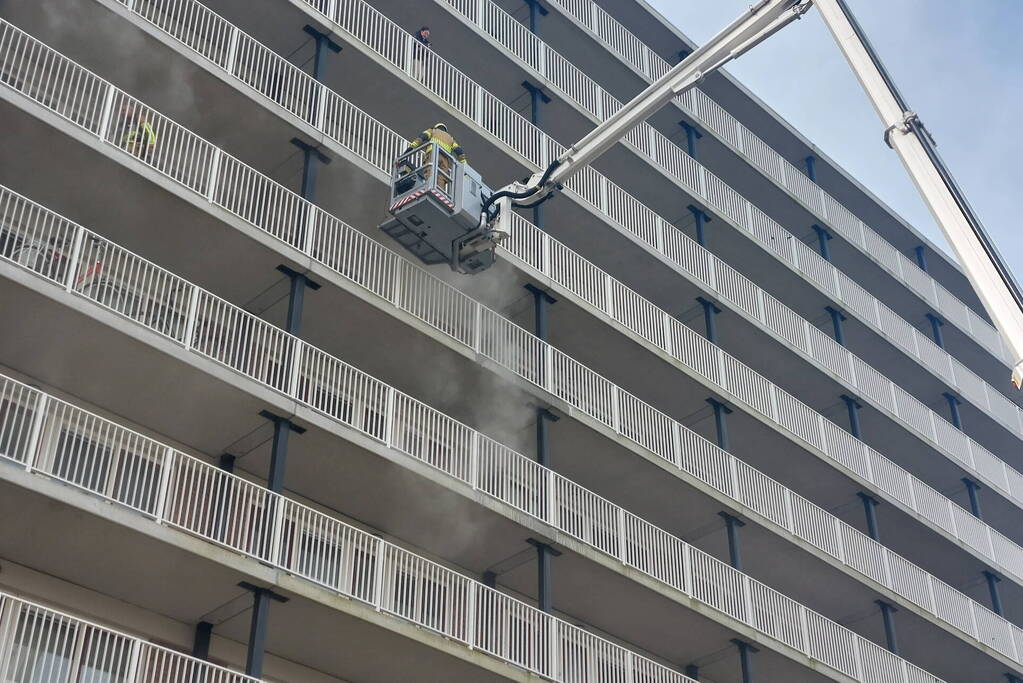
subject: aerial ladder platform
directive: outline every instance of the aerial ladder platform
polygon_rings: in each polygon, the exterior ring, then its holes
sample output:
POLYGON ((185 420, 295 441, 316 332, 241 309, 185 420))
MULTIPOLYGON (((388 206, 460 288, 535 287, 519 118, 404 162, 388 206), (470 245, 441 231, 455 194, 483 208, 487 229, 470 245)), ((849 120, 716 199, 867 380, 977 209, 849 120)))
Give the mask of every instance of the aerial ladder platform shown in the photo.
POLYGON ((396 160, 391 181, 390 218, 380 227, 426 264, 446 263, 455 271, 474 275, 494 265, 497 244, 509 233, 512 210, 535 207, 556 195, 570 177, 590 164, 659 109, 816 6, 828 28, 882 120, 885 142, 896 151, 962 266, 966 276, 1001 335, 1011 358, 1011 380, 1018 389, 1023 381, 1023 295, 987 233, 935 149, 935 143, 917 115, 908 106, 844 0, 759 0, 740 16, 564 152, 543 171, 493 192, 472 168, 456 160, 434 144, 406 152, 396 160))

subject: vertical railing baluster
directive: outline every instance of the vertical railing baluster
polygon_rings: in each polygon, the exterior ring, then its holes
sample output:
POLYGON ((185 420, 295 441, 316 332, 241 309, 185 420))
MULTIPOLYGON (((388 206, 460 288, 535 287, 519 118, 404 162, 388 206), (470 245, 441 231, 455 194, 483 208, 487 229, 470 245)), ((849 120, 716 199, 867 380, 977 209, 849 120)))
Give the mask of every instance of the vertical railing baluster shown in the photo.
POLYGON ((542 617, 546 619, 548 626, 548 632, 549 636, 548 641, 549 654, 548 661, 548 676, 553 680, 557 681, 562 680, 559 675, 560 665, 560 647, 559 620, 545 614, 542 617))
POLYGON ((473 306, 473 312, 472 347, 475 352, 480 353, 482 348, 483 305, 477 302, 473 306))
POLYGON ((300 382, 305 343, 297 338, 291 337, 284 338, 291 341, 290 366, 288 380, 286 387, 281 387, 283 391, 296 400, 302 400, 300 388, 300 382))
POLYGON ((374 568, 374 579, 372 603, 373 607, 378 611, 382 611, 384 572, 384 566, 386 551, 386 543, 378 537, 377 542, 377 547, 376 562, 374 568))
POLYGON ((199 287, 195 285, 189 285, 189 292, 188 303, 185 315, 185 325, 184 334, 181 342, 185 349, 191 349, 197 325, 198 311, 198 306, 200 291, 199 287))
POLYGON ((863 680, 863 666, 860 639, 856 634, 852 636, 853 649, 852 653, 856 680, 863 680))
POLYGON ((240 35, 240 30, 235 26, 231 27, 228 43, 228 47, 225 59, 224 69, 231 75, 236 75, 236 64, 240 35))
POLYGON ((101 111, 101 116, 97 131, 97 137, 104 142, 107 138, 108 130, 112 116, 114 98, 117 90, 112 84, 107 84, 107 87, 101 111))
POLYGON ((475 581, 471 580, 467 582, 468 586, 466 594, 466 626, 465 641, 469 649, 472 650, 476 648, 477 596, 480 584, 475 581))
POLYGON ((807 608, 803 606, 799 606, 797 610, 799 621, 799 629, 802 647, 802 651, 807 655, 812 656, 812 648, 810 639, 809 624, 807 617, 807 608))
POLYGON ((137 683, 140 672, 140 665, 143 647, 143 643, 137 640, 133 640, 131 644, 128 660, 128 665, 124 679, 125 683, 137 683))
POLYGON ((469 482, 474 490, 479 489, 480 457, 480 433, 474 430, 471 434, 469 470, 469 482))
POLYGON ((384 442, 387 447, 392 447, 394 443, 395 427, 395 415, 396 391, 392 386, 387 386, 385 397, 385 422, 384 427, 385 429, 384 442))
POLYGON ((223 152, 220 148, 214 148, 213 154, 210 163, 209 172, 207 182, 207 189, 205 195, 207 201, 211 203, 216 203, 216 196, 219 185, 219 173, 223 152))
POLYGON ((80 258, 86 230, 81 226, 76 226, 71 252, 66 263, 67 273, 66 272, 64 287, 66 291, 71 292, 78 275, 79 270, 78 263, 80 258))
POLYGON ((618 529, 618 548, 617 559, 628 565, 626 549, 627 539, 626 513, 623 507, 615 507, 616 513, 618 529))
POLYGON ((168 446, 164 449, 164 453, 160 476, 157 500, 154 512, 155 521, 159 524, 163 524, 167 516, 167 502, 169 495, 171 481, 174 474, 174 450, 168 446))
POLYGON ((752 595, 752 579, 746 574, 740 573, 740 579, 742 595, 742 599, 744 604, 745 623, 756 628, 756 619, 752 595))
POLYGON ((683 584, 682 591, 693 598, 694 592, 693 553, 692 547, 687 542, 683 546, 683 584))
MULTIPOLYGON (((284 523, 287 512, 286 499, 282 496, 268 492, 264 492, 265 500, 267 505, 273 505, 272 529, 270 536, 269 551, 265 559, 275 566, 281 565, 284 523)), ((265 514, 262 519, 266 519, 265 514)))
POLYGON ((49 398, 47 394, 40 392, 37 397, 28 441, 26 447, 25 463, 24 464, 26 471, 31 471, 35 466, 36 459, 41 437, 45 423, 48 406, 49 398))

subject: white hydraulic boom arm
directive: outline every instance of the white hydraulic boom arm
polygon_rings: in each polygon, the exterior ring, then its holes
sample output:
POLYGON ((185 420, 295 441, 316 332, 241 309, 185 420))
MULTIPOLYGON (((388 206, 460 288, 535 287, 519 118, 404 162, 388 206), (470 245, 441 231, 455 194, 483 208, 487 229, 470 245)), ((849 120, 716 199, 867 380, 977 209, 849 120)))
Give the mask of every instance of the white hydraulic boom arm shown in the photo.
POLYGON ((533 175, 527 182, 511 184, 494 194, 483 206, 486 219, 489 205, 498 204, 496 231, 500 232, 500 220, 510 214, 512 207, 525 208, 538 205, 555 194, 570 176, 587 166, 665 104, 801 16, 815 3, 825 22, 886 127, 884 140, 895 149, 960 261, 969 280, 1001 334, 1013 360, 1012 382, 1018 389, 1023 381, 1023 296, 987 234, 934 148, 933 139, 904 101, 843 0, 761 0, 704 45, 700 47, 566 151, 544 171, 533 175))
POLYGON ((844 0, 814 0, 822 17, 886 127, 885 140, 898 154, 962 266, 967 277, 1002 336, 1004 342, 1012 357, 1012 381, 1018 390, 1023 380, 1023 296, 986 232, 935 149, 935 144, 917 116, 911 111, 850 11, 844 0))
POLYGON ((535 174, 525 183, 514 183, 496 193, 490 203, 498 202, 504 215, 512 205, 519 207, 533 206, 553 195, 569 177, 589 164, 620 141, 633 129, 674 98, 696 85, 707 74, 712 73, 758 44, 800 16, 811 7, 810 0, 759 0, 737 19, 705 44, 697 49, 575 144, 570 147, 542 173, 535 174))

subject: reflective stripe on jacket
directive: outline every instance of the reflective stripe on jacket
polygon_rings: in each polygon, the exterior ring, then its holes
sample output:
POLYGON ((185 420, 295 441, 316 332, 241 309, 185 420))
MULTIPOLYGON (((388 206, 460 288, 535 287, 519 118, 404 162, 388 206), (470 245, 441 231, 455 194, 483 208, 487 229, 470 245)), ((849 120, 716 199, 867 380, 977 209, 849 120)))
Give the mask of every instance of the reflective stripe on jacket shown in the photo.
POLYGON ((461 162, 466 161, 464 151, 451 135, 446 131, 430 127, 409 143, 410 147, 414 148, 432 141, 436 143, 443 149, 450 154, 454 156, 461 162))

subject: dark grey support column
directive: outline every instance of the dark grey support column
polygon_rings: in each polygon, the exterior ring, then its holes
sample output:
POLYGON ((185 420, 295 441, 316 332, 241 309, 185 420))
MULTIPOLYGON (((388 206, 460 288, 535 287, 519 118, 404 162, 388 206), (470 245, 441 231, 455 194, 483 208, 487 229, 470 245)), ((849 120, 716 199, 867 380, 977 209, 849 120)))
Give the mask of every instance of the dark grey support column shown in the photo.
POLYGON ((530 95, 530 118, 532 123, 539 128, 542 124, 542 104, 547 104, 551 102, 551 98, 543 91, 542 87, 528 81, 524 81, 520 84, 530 95))
MULTIPOLYGON (((330 158, 321 152, 316 146, 305 142, 299 138, 291 138, 291 143, 303 152, 303 168, 300 195, 307 201, 315 205, 316 187, 319 164, 330 164, 330 158)), ((308 213, 311 209, 303 205, 303 209, 300 213, 300 222, 296 229, 295 246, 301 250, 306 249, 307 231, 310 224, 308 213)))
POLYGON ((695 160, 699 161, 698 153, 697 140, 703 137, 696 126, 683 120, 678 122, 685 133, 686 137, 686 147, 688 155, 695 160))
POLYGON ((491 588, 496 588, 496 582, 497 574, 492 571, 488 570, 483 573, 481 579, 482 583, 487 586, 491 588))
POLYGON ((880 541, 875 508, 880 504, 877 500, 871 496, 862 492, 858 492, 857 496, 861 498, 863 504, 869 536, 876 541, 880 541))
POLYGON ((538 408, 536 415, 536 435, 537 439, 536 452, 536 458, 538 463, 545 467, 550 467, 549 431, 549 423, 558 421, 560 418, 545 408, 538 408))
POLYGON ((737 517, 725 511, 722 511, 717 514, 723 518, 726 524, 726 530, 728 543, 729 557, 729 564, 736 570, 742 571, 742 562, 738 528, 745 526, 745 523, 737 517))
POLYGON ((318 147, 305 142, 299 138, 295 137, 290 142, 302 151, 304 156, 302 181, 300 195, 308 201, 315 202, 317 176, 318 172, 317 162, 327 165, 331 162, 330 158, 320 151, 318 147))
POLYGON ((258 678, 262 678, 269 605, 272 600, 283 603, 289 600, 285 597, 277 594, 271 590, 242 581, 239 586, 253 593, 253 606, 247 655, 246 660, 246 675, 258 678))
POLYGON ((973 480, 968 478, 963 478, 962 481, 966 486, 970 504, 970 509, 972 514, 979 519, 983 520, 982 512, 979 497, 980 484, 973 480))
POLYGON ((1023 683, 1023 679, 1019 677, 1012 673, 1006 673, 1005 676, 1008 683, 1023 683))
POLYGON ((531 33, 538 36, 540 35, 539 26, 539 17, 548 15, 548 11, 536 0, 524 0, 528 7, 529 11, 529 29, 531 33))
POLYGON ((206 621, 200 621, 196 625, 192 651, 192 656, 205 661, 209 659, 209 653, 213 624, 206 621))
POLYGON ((548 317, 547 313, 549 304, 557 303, 557 299, 550 295, 547 291, 528 283, 523 287, 533 295, 534 299, 534 332, 535 336, 544 341, 548 341, 548 317))
POLYGON ((289 298, 287 316, 285 323, 285 330, 296 337, 300 335, 302 317, 304 305, 304 294, 307 287, 314 291, 320 289, 321 285, 302 274, 284 265, 278 265, 277 270, 287 276, 290 280, 289 298))
MULTIPOLYGON (((217 508, 216 510, 218 539, 222 540, 226 538, 230 517, 226 508, 226 501, 228 498, 228 493, 227 489, 229 483, 223 480, 218 482, 216 495, 217 497, 217 508)), ((218 468, 228 473, 233 473, 236 459, 236 456, 229 454, 222 454, 219 459, 218 468)))
POLYGON ((693 204, 686 207, 691 211, 694 217, 696 238, 697 243, 702 246, 706 246, 705 237, 705 226, 712 219, 701 209, 693 204))
POLYGON ((814 223, 812 227, 818 238, 819 244, 819 253, 823 259, 829 262, 831 261, 830 252, 828 243, 832 238, 832 236, 828 230, 814 223))
POLYGON ((279 493, 283 490, 288 454, 288 438, 291 431, 300 434, 306 432, 305 428, 300 427, 287 418, 276 415, 268 411, 260 411, 260 415, 274 424, 274 433, 272 445, 270 469, 268 475, 267 488, 274 493, 279 493))
POLYGON ((701 296, 695 298, 703 307, 706 333, 706 337, 711 343, 718 344, 718 339, 716 324, 716 315, 721 313, 721 309, 717 307, 714 303, 701 296))
POLYGON ((816 169, 815 167, 816 159, 812 154, 804 159, 807 171, 807 176, 812 182, 816 183, 817 180, 816 175, 816 169))
POLYGON ((688 677, 696 681, 700 680, 699 679, 699 668, 695 665, 691 664, 686 666, 684 670, 684 674, 688 677))
POLYGON ((830 306, 826 306, 825 309, 831 317, 833 325, 835 341, 844 347, 845 345, 844 329, 842 323, 847 320, 846 316, 840 311, 830 306))
MULTIPOLYGON (((528 283, 523 287, 534 296, 534 335, 542 341, 548 341, 548 306, 558 301, 546 291, 528 283)), ((539 374, 538 378, 540 386, 547 386, 547 371, 546 356, 542 349, 538 360, 539 374)))
POLYGON ((928 267, 925 254, 925 248, 922 244, 914 248, 914 250, 916 261, 918 265, 924 272, 928 272, 928 267))
POLYGON ((840 397, 845 403, 847 408, 850 426, 849 432, 855 437, 862 440, 862 435, 858 411, 862 406, 856 399, 844 394, 840 397))
MULTIPOLYGON (((551 98, 543 92, 541 87, 527 81, 523 81, 521 85, 530 94, 530 117, 532 124, 538 128, 542 129, 542 105, 547 104, 551 102, 551 98)), ((532 208, 533 216, 533 222, 539 229, 544 229, 543 204, 532 208)), ((539 7, 535 0, 526 0, 530 7, 530 14, 531 22, 533 21, 534 7, 539 7)))
POLYGON ((897 656, 900 656, 894 620, 894 614, 897 610, 892 604, 879 600, 875 603, 880 607, 882 616, 886 640, 886 646, 888 650, 897 656))
POLYGON ((561 552, 555 549, 550 545, 536 539, 531 538, 526 541, 536 548, 538 568, 538 608, 545 613, 551 613, 552 609, 551 574, 551 559, 560 556, 561 552))
POLYGON ((961 402, 956 395, 948 392, 943 392, 943 395, 947 401, 949 406, 950 416, 952 424, 959 430, 963 430, 959 406, 961 402))
POLYGON ((945 348, 943 337, 942 328, 944 323, 940 318, 928 312, 926 315, 931 324, 934 341, 936 345, 943 349, 945 348))
POLYGON ((981 573, 984 575, 989 591, 992 606, 991 609, 997 614, 1004 617, 1004 611, 1000 596, 1000 592, 997 584, 1002 580, 999 576, 989 570, 985 570, 981 573))
POLYGON ((727 428, 726 415, 731 414, 732 410, 725 404, 713 398, 709 398, 705 400, 712 406, 714 412, 715 426, 717 437, 717 445, 724 450, 730 450, 730 442, 727 428))
POLYGON ((315 50, 313 75, 314 79, 320 82, 324 81, 326 69, 326 59, 329 52, 340 53, 343 47, 331 39, 331 34, 323 33, 316 28, 310 25, 306 25, 302 30, 314 38, 315 44, 315 50))
POLYGON ((734 638, 731 642, 736 645, 739 651, 740 662, 742 678, 742 683, 753 683, 754 679, 753 675, 752 660, 752 655, 760 651, 752 645, 744 641, 734 638))

